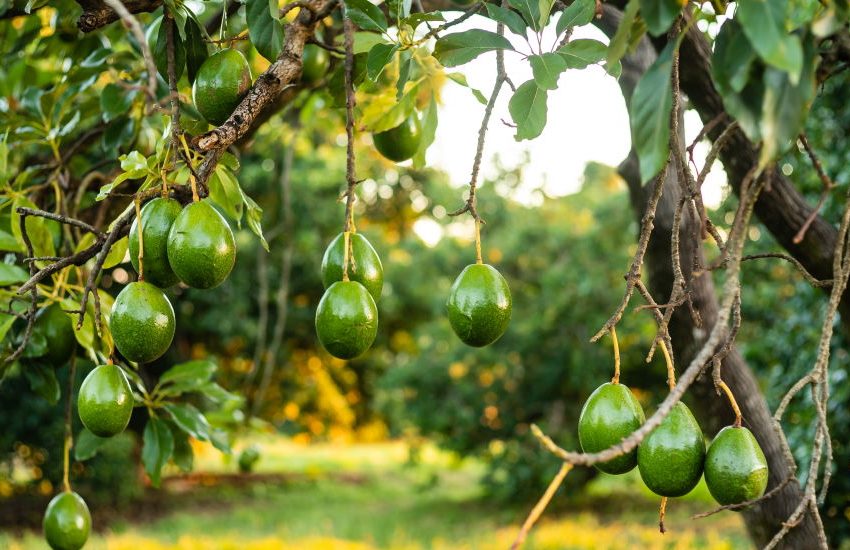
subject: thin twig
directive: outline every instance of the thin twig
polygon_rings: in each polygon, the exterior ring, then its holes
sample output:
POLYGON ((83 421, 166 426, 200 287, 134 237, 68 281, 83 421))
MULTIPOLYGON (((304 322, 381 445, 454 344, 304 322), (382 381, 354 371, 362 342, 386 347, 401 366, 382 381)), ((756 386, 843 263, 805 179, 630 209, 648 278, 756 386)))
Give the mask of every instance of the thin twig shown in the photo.
POLYGON ((573 466, 565 462, 561 466, 558 472, 552 480, 542 496, 533 508, 521 527, 520 531, 509 550, 516 550, 521 547, 528 535, 531 529, 543 513, 565 478, 573 466))
POLYGON ((799 244, 804 238, 806 233, 811 225, 817 218, 819 213, 835 184, 833 180, 827 175, 818 157, 809 142, 805 134, 800 134, 799 139, 810 159, 823 185, 822 191, 818 201, 815 207, 809 214, 798 232, 793 239, 793 244, 799 244))

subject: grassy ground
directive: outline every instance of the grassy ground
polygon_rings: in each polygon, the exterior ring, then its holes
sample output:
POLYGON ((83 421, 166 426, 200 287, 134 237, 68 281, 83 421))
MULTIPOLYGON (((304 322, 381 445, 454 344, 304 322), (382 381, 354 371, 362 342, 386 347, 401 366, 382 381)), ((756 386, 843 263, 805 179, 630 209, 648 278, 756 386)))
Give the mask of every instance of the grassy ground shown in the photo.
MULTIPOLYGON (((90 550, 243 550, 372 550, 383 549, 416 550, 434 549, 503 550, 510 546, 528 507, 506 507, 483 499, 476 481, 482 466, 471 461, 459 462, 430 448, 423 453, 423 464, 406 468, 407 450, 402 444, 348 446, 299 446, 279 439, 260 442, 263 450, 256 483, 223 483, 221 477, 207 476, 170 480, 162 501, 168 505, 156 519, 136 523, 132 517, 116 521, 91 539, 90 550), (293 475, 272 481, 261 474, 283 472, 293 475)), ((528 550, 705 548, 710 550, 749 548, 739 516, 728 512, 694 522, 689 515, 710 508, 703 488, 692 498, 672 502, 667 517, 668 534, 660 535, 656 525, 658 500, 645 493, 635 477, 617 478, 602 476, 578 503, 548 512, 525 545, 528 550)), ((0 548, 27 550, 46 547, 37 532, 14 538, 0 533, 0 548)), ((203 451, 195 469, 211 473, 233 471, 235 465, 223 463, 218 453, 203 451)))

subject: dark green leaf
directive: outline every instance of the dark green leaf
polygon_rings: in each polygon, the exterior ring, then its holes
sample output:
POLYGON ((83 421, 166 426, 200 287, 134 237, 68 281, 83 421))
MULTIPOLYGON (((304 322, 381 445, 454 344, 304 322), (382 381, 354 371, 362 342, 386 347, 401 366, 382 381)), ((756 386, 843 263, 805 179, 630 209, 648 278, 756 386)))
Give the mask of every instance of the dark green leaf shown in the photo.
POLYGON ((244 202, 242 192, 236 179, 229 170, 222 166, 218 166, 211 176, 208 183, 209 187, 209 198, 226 213, 231 218, 237 222, 241 222, 244 202))
POLYGON ((396 85, 397 94, 396 95, 397 100, 401 100, 404 94, 405 88, 410 75, 413 57, 410 50, 403 50, 399 55, 400 59, 399 66, 399 76, 396 85))
POLYGON ((763 78, 763 65, 757 60, 757 56, 736 20, 732 19, 723 25, 715 41, 715 49, 712 61, 712 74, 714 82, 723 99, 724 107, 737 121, 744 132, 752 141, 757 142, 761 140, 760 120, 762 111, 762 101, 764 93, 763 78))
POLYGON ((604 59, 608 49, 606 45, 598 41, 591 39, 577 39, 569 42, 559 49, 558 53, 566 63, 568 68, 582 69, 591 64, 597 63, 604 59))
POLYGON ((494 20, 502 23, 512 32, 520 36, 526 36, 527 25, 521 16, 515 12, 492 3, 487 3, 486 7, 489 17, 494 20))
POLYGON ((539 0, 509 0, 510 6, 519 11, 526 23, 536 31, 541 29, 540 22, 540 4, 539 0))
POLYGON ((267 252, 269 251, 268 243, 263 234, 261 222, 263 210, 247 193, 243 193, 243 198, 246 208, 246 219, 248 226, 257 236, 260 240, 262 245, 267 252))
POLYGON ((636 87, 629 107, 632 141, 637 152, 640 165, 641 182, 646 182, 660 172, 665 165, 669 155, 669 128, 672 105, 671 76, 674 51, 678 43, 672 40, 665 48, 639 81, 636 87))
POLYGON ((646 24, 649 31, 653 36, 657 36, 667 32, 675 19, 682 11, 682 3, 678 0, 640 0, 640 12, 642 17, 646 24))
POLYGON ((101 116, 104 122, 108 122, 127 113, 131 106, 135 93, 114 83, 110 83, 104 87, 100 95, 101 116))
POLYGON ((178 427, 196 439, 203 441, 209 440, 210 436, 210 426, 206 418, 200 411, 190 404, 184 404, 168 403, 163 406, 171 415, 172 419, 178 427))
POLYGON ((562 13, 556 25, 556 33, 560 35, 569 28, 585 25, 591 22, 595 14, 596 6, 596 0, 574 0, 562 13))
POLYGON ((399 47, 397 44, 376 44, 369 52, 367 58, 367 75, 370 80, 376 81, 386 66, 392 59, 399 47))
POLYGON ((0 251, 22 252, 24 250, 17 241, 13 235, 5 231, 0 230, 0 251))
POLYGON ((387 30, 388 26, 387 21, 382 11, 378 7, 367 0, 346 0, 345 4, 346 8, 345 15, 362 29, 383 32, 387 30))
POLYGON ((747 0, 742 2, 738 2, 735 17, 740 23, 753 48, 766 63, 789 73, 791 84, 797 84, 803 65, 803 55, 801 43, 798 36, 789 32, 785 25, 788 5, 787 0, 747 0))
POLYGON ((194 18, 189 18, 186 27, 186 44, 187 66, 187 76, 190 83, 193 83, 196 75, 201 66, 208 57, 209 54, 207 44, 204 39, 204 33, 194 18))
POLYGON ((153 486, 157 488, 160 484, 162 468, 166 465, 174 450, 174 439, 171 430, 166 422, 156 417, 151 417, 146 425, 143 436, 142 462, 153 486))
POLYGON ((74 452, 75 460, 80 461, 84 461, 94 457, 102 445, 107 442, 110 438, 103 438, 95 435, 84 427, 77 435, 74 441, 74 452))
POLYGON ((29 271, 17 265, 4 263, 0 263, 0 286, 7 286, 18 283, 22 283, 29 279, 29 271))
POLYGON ((276 0, 246 0, 246 17, 250 40, 259 53, 265 58, 271 62, 275 61, 282 50, 284 34, 283 26, 277 15, 278 4, 276 0))
POLYGON ((196 391, 204 385, 209 382, 217 369, 216 363, 208 360, 195 360, 176 365, 167 370, 160 378, 158 384, 160 388, 160 393, 169 396, 175 396, 187 391, 196 391))
POLYGON ((51 404, 57 403, 61 394, 60 387, 53 368, 39 363, 30 363, 21 366, 32 390, 51 404))
POLYGON ((438 107, 433 97, 423 113, 421 122, 422 126, 422 137, 419 149, 413 159, 413 166, 417 168, 425 166, 425 156, 428 148, 434 142, 438 121, 438 107))
POLYGON ((193 450, 189 441, 189 436, 173 422, 168 422, 169 426, 171 430, 174 441, 174 449, 172 455, 172 461, 182 472, 190 472, 193 467, 194 455, 193 450))
MULTIPOLYGON (((155 42, 151 45, 153 57, 158 71, 164 80, 168 81, 167 64, 167 32, 168 26, 164 24, 164 20, 160 18, 159 23, 154 23, 158 28, 155 42)), ((186 51, 184 43, 179 34, 175 28, 174 37, 174 46, 175 74, 178 81, 183 73, 186 62, 186 51)))
POLYGON ((547 91, 539 87, 533 79, 519 86, 509 102, 509 111, 514 122, 517 126, 516 141, 535 138, 540 135, 545 127, 547 118, 547 91))
POLYGON ((513 50, 512 46, 506 38, 493 32, 477 29, 473 29, 463 32, 446 35, 437 41, 433 55, 446 67, 452 67, 464 64, 474 59, 483 53, 500 49, 513 50))
POLYGON ((610 41, 606 58, 606 65, 610 67, 621 60, 628 48, 633 26, 636 20, 639 6, 639 0, 629 0, 623 12, 622 18, 613 38, 610 41))
POLYGON ((535 81, 539 87, 544 89, 553 90, 557 88, 560 76, 567 68, 567 62, 562 56, 554 53, 546 53, 542 55, 532 55, 529 59, 535 81))

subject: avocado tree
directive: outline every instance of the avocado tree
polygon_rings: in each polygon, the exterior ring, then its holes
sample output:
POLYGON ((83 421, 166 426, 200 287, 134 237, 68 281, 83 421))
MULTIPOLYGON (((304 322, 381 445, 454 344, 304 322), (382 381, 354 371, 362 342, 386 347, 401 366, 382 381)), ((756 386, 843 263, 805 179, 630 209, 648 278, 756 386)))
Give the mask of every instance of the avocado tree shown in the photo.
POLYGON ((447 316, 459 340, 473 347, 487 346, 502 336, 511 321, 510 281, 482 259, 478 186, 488 127, 501 94, 509 94, 508 117, 518 140, 534 140, 547 126, 547 98, 564 72, 599 64, 619 83, 629 108, 633 149, 619 168, 640 223, 636 250, 626 272, 623 300, 592 340, 610 336, 614 352, 613 378, 590 396, 578 425, 582 451, 564 449, 534 426, 541 452, 557 456, 564 464, 520 529, 514 547, 518 549, 572 467, 594 467, 615 475, 638 467, 647 486, 660 496, 660 529, 668 499, 688 493, 703 474, 721 510, 740 510, 754 541, 767 548, 827 548, 819 506, 826 497, 834 467, 828 421, 830 343, 838 316, 847 333, 850 209, 842 206, 837 225, 819 214, 837 186, 803 131, 809 110, 824 81, 841 78, 850 56, 847 1, 740 0, 734 3, 669 0, 476 1, 460 8, 442 0, 332 0, 217 2, 166 0, 5 1, 0 3, 0 40, 3 44, 0 160, 2 272, 3 376, 22 372, 47 400, 61 397, 54 368, 68 363, 64 489, 47 508, 44 533, 53 548, 80 548, 91 525, 86 505, 71 489, 67 458, 73 445, 78 458, 92 455, 105 438, 125 430, 134 404, 147 410, 141 461, 155 484, 167 462, 191 468, 190 436, 228 449, 228 436, 191 402, 197 395, 224 409, 243 399, 211 381, 216 366, 206 359, 180 363, 154 377, 144 366, 167 352, 176 329, 172 303, 162 289, 178 284, 212 290, 229 276, 237 254, 230 224, 244 222, 264 245, 261 209, 239 183, 239 155, 251 146, 259 128, 278 113, 326 117, 345 130, 346 162, 340 235, 329 245, 321 270, 326 292, 316 309, 315 329, 327 352, 345 360, 368 352, 377 330, 384 265, 367 239, 356 231, 357 152, 371 145, 390 161, 422 166, 436 133, 441 86, 448 81, 469 87, 460 67, 484 53, 495 56, 495 83, 488 96, 471 88, 482 105, 482 123, 468 132, 478 140, 466 197, 451 215, 472 217, 476 260, 458 276, 447 299, 447 316), (741 271, 745 261, 791 262, 807 281, 828 294, 815 362, 772 412, 734 341, 742 324, 741 271), (664 357, 670 394, 647 416, 620 377, 617 327, 638 295, 657 330, 648 353, 664 357), (783 431, 783 413, 805 389, 816 416, 809 464, 797 465, 783 431), (823 184, 822 199, 812 208, 775 161, 794 145, 807 153, 823 184), (703 204, 701 188, 716 159, 723 164, 732 191, 727 220, 712 220, 703 204), (746 255, 745 246, 753 213, 787 251, 783 254, 746 255), (705 125, 697 138, 712 144, 700 167, 682 131, 684 109, 693 108, 705 125), (87 430, 72 435, 70 406, 78 354, 96 365, 79 389, 78 412, 87 430), (528 62, 534 78, 517 84, 504 68, 507 54, 528 62), (609 36, 608 42, 572 37, 575 28, 593 24, 609 36), (138 276, 132 281, 115 269, 128 256, 138 276), (545 45, 542 32, 553 27, 558 40, 545 45), (692 394, 695 416, 680 399, 692 394), (113 299, 111 285, 126 285, 113 299))

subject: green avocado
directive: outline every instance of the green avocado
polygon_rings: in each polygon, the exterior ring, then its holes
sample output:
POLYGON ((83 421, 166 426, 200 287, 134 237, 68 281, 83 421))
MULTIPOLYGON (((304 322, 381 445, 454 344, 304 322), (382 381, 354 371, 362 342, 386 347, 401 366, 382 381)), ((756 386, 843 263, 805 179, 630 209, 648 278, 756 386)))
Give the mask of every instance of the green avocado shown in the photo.
POLYGON ((419 148, 422 136, 421 125, 416 113, 412 113, 403 123, 398 126, 382 132, 373 134, 373 141, 376 148, 383 156, 390 160, 397 162, 402 162, 411 158, 415 155, 419 148))
POLYGON ((199 69, 192 89, 193 101, 197 109, 208 122, 217 126, 222 125, 229 117, 244 97, 251 85, 252 76, 248 62, 244 55, 239 51, 234 49, 224 49, 209 56, 199 69))
POLYGON ((172 305, 161 289, 147 282, 134 282, 127 285, 119 294, 114 302, 109 322, 111 331, 116 348, 128 360, 140 363, 151 362, 164 354, 172 342, 175 331, 175 319, 172 305))
POLYGON ((83 382, 79 390, 77 405, 80 418, 85 427, 94 434, 100 437, 110 437, 122 432, 128 425, 134 405, 134 400, 130 386, 124 373, 119 367, 113 364, 105 364, 97 367, 90 372, 83 382))
MULTIPOLYGON (((144 265, 144 279, 149 282, 161 288, 167 288, 176 284, 179 280, 172 270, 167 258, 167 241, 170 228, 182 209, 180 203, 173 199, 155 198, 142 207, 141 212, 144 249, 143 261, 144 265)), ((131 226, 129 236, 129 248, 130 258, 133 266, 138 273, 139 268, 138 263, 139 244, 138 235, 138 222, 136 218, 131 226)))
POLYGON ((685 495, 695 487, 701 477, 705 455, 705 442, 701 429, 687 406, 679 401, 673 408, 667 417, 643 440, 638 449, 638 465, 641 477, 648 488, 659 496, 676 497, 685 495))
POLYGON ((167 249, 169 264, 181 281, 191 287, 203 289, 213 288, 221 284, 229 275, 235 263, 236 255, 235 241, 232 231, 224 218, 206 199, 189 205, 182 210, 172 225, 168 238, 167 249))
POLYGON ((84 500, 76 492, 64 492, 55 496, 48 505, 43 520, 43 529, 44 535, 50 547, 54 550, 78 550, 84 546, 88 538, 91 527, 91 518, 89 510, 84 500))
MULTIPOLYGON (((581 410, 578 427, 579 439, 583 452, 594 453, 602 451, 620 442, 641 426, 645 420, 644 412, 640 404, 627 386, 621 384, 605 383, 597 388, 590 396, 581 410)), ((596 466, 600 471, 611 474, 623 474, 633 469, 637 464, 637 449, 596 466)))
POLYGON ((744 427, 727 426, 719 432, 708 448, 705 463, 705 478, 709 491, 718 503, 722 505, 736 504, 755 499, 763 495, 768 482, 768 466, 764 453, 751 431, 744 427))
POLYGON ((493 267, 487 264, 473 264, 466 267, 453 283, 447 303, 448 316, 453 330, 462 341, 470 346, 481 347, 488 345, 500 338, 507 328, 511 318, 512 306, 510 290, 504 277, 493 267))
POLYGON ((240 473, 248 473, 252 472, 257 462, 259 461, 260 457, 259 449, 255 446, 252 445, 241 452, 238 458, 238 465, 240 473))
POLYGON ((308 44, 304 46, 302 58, 302 67, 301 82, 309 86, 317 84, 326 74, 330 64, 330 57, 326 50, 314 44, 308 44))
POLYGON ((340 281, 333 284, 326 290, 317 308, 315 322, 318 338, 326 350, 335 357, 342 359, 351 359, 361 355, 370 348, 377 334, 378 318, 377 308, 372 297, 363 285, 354 281, 340 281))
POLYGON ((74 351, 76 340, 71 318, 62 309, 58 303, 54 303, 38 311, 33 327, 33 333, 42 336, 47 346, 47 350, 43 357, 54 366, 61 366, 69 360, 74 351))
MULTIPOLYGON (((377 253, 368 240, 360 233, 350 233, 352 257, 349 266, 349 278, 364 285, 376 302, 380 299, 383 286, 383 269, 381 261, 377 253)), ((344 234, 340 233, 330 244, 325 251, 321 267, 323 284, 326 289, 335 282, 342 280, 344 255, 344 234)))

